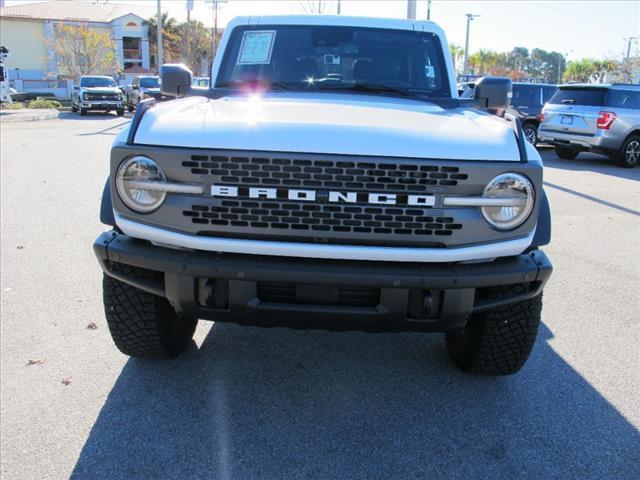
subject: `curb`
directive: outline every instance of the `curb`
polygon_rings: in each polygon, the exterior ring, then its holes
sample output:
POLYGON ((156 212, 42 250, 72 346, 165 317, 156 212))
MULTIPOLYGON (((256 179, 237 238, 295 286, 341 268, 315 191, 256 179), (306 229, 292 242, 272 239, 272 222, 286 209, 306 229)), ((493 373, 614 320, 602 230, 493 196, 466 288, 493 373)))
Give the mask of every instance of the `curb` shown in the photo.
POLYGON ((6 111, 0 112, 0 121, 4 123, 7 122, 35 121, 44 120, 55 119, 59 117, 59 111, 55 109, 41 109, 43 110, 22 111, 24 110, 14 111, 6 111))

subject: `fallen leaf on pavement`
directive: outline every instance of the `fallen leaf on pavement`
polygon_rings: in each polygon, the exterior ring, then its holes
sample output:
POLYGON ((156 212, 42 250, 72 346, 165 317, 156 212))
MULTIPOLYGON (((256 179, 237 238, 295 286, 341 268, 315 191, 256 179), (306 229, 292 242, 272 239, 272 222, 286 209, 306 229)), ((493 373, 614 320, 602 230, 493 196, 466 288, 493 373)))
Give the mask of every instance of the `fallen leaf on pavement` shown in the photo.
POLYGON ((96 324, 97 323, 91 322, 87 325, 86 329, 93 330, 97 329, 98 328, 96 324))
POLYGON ((71 377, 67 377, 63 379, 62 382, 63 385, 68 386, 70 383, 71 385, 71 377))
POLYGON ((29 359, 26 365, 28 366, 35 365, 40 365, 44 364, 44 360, 38 359, 29 359))

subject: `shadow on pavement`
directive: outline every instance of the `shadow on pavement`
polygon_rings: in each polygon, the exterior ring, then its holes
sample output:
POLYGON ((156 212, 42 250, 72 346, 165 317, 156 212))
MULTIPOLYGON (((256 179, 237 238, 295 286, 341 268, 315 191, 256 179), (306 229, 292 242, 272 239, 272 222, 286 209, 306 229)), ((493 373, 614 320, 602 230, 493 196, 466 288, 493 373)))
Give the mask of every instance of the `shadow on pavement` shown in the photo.
POLYGON ((543 325, 537 345, 525 369, 516 376, 501 378, 463 375, 449 361, 440 335, 335 333, 252 328, 221 324, 213 326, 199 350, 195 347, 173 362, 128 361, 112 390, 80 454, 71 478, 200 478, 223 479, 352 478, 640 478, 637 454, 640 436, 631 424, 547 344, 552 333, 543 325))
POLYGON ((88 121, 97 121, 112 120, 118 118, 126 119, 128 116, 126 112, 124 117, 119 117, 113 112, 90 111, 84 116, 82 116, 78 113, 69 111, 60 112, 59 118, 67 120, 88 121))
POLYGON ((640 168, 635 168, 631 169, 619 167, 608 156, 590 153, 580 153, 577 158, 572 160, 564 160, 557 157, 554 151, 544 148, 539 148, 539 151, 543 158, 545 168, 561 169, 572 171, 589 171, 601 174, 604 174, 621 178, 635 180, 640 180, 640 168))

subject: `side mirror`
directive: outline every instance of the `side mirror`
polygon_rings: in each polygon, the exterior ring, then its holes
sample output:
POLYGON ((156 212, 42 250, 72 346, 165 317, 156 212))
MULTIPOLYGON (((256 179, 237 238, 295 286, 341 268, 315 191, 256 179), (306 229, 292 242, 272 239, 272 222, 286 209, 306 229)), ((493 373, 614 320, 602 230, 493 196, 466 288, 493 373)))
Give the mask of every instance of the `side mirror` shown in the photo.
POLYGON ((506 77, 483 77, 476 81, 474 92, 474 98, 481 103, 484 108, 490 109, 507 108, 510 104, 512 93, 512 82, 510 78, 506 77))
POLYGON ((77 90, 75 91, 79 90, 79 86, 78 85, 74 85, 73 88, 73 90, 77 90))
POLYGON ((139 90, 139 86, 132 86, 132 88, 131 86, 132 90, 139 90))
POLYGON ((167 95, 179 97, 189 95, 191 89, 192 79, 192 72, 184 64, 166 64, 161 66, 160 73, 161 93, 167 95))

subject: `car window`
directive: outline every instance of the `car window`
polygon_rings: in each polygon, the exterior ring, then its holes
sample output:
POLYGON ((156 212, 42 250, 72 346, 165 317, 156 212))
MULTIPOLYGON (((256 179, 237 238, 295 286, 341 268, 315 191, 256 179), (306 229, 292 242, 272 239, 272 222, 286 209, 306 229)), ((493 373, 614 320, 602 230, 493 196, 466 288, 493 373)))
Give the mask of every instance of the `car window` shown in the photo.
POLYGON ((159 87, 159 79, 154 77, 146 77, 140 79, 140 84, 142 87, 149 88, 155 88, 159 87))
POLYGON ((515 106, 541 106, 540 93, 541 87, 536 85, 526 85, 514 84, 512 88, 512 97, 511 104, 515 106))
POLYGON ((117 87, 117 86, 114 80, 110 78, 98 77, 85 77, 80 79, 80 86, 89 88, 98 87, 117 87))
POLYGON ((603 106, 605 101, 606 89, 586 88, 560 88, 553 96, 548 103, 555 104, 581 105, 586 106, 603 106))
POLYGON ((619 90, 610 90, 607 99, 607 106, 618 108, 636 109, 640 109, 640 92, 625 91, 619 90))
POLYGON ((355 27, 313 26, 278 26, 242 27, 234 29, 222 63, 216 86, 238 86, 252 82, 262 82, 277 85, 288 90, 320 90, 325 87, 333 89, 351 87, 355 85, 373 87, 382 85, 436 97, 450 97, 447 70, 438 36, 427 32, 405 31, 355 27))
POLYGON ((550 100, 557 90, 557 87, 553 86, 544 86, 543 89, 543 103, 547 103, 550 100))

